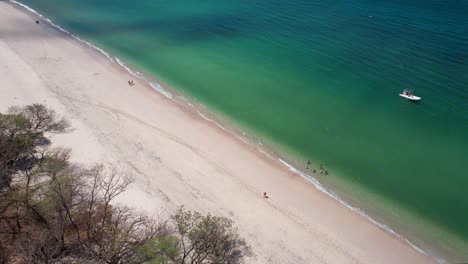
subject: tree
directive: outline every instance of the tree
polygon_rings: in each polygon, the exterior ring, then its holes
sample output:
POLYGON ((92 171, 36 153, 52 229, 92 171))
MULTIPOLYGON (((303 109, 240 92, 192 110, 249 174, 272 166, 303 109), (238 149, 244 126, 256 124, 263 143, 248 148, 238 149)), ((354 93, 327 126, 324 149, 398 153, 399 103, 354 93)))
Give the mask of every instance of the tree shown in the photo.
POLYGON ((12 176, 19 168, 20 159, 25 156, 25 154, 33 151, 35 146, 33 137, 28 132, 28 127, 30 126, 30 122, 25 117, 18 115, 8 115, 0 114, 0 191, 10 185, 12 176))
POLYGON ((52 133, 56 134, 65 132, 70 126, 69 121, 64 118, 58 118, 55 111, 50 109, 45 106, 41 104, 34 104, 21 107, 11 107, 8 111, 9 115, 21 116, 25 118, 29 121, 29 131, 34 132, 42 136, 46 133, 52 133))
POLYGON ((139 255, 138 248, 151 240, 168 233, 167 225, 155 221, 143 214, 138 214, 126 207, 111 205, 115 197, 122 193, 132 180, 120 174, 111 168, 106 169, 101 165, 97 165, 89 169, 84 169, 69 162, 69 150, 60 148, 48 151, 42 159, 41 166, 33 171, 34 176, 29 183, 30 194, 25 196, 24 185, 17 183, 11 189, 16 198, 6 199, 15 203, 6 211, 14 212, 14 217, 5 217, 4 222, 12 226, 14 237, 4 232, 7 228, 0 230, 0 241, 13 241, 14 246, 10 247, 11 251, 23 258, 25 263, 53 263, 60 262, 66 259, 75 261, 80 260, 90 263, 138 263, 139 255), (22 227, 17 228, 16 221, 22 227))
POLYGON ((178 248, 178 239, 175 235, 171 234, 166 234, 147 241, 145 244, 141 245, 138 249, 139 262, 143 263, 154 264, 165 264, 174 263, 179 253, 178 248))
POLYGON ((31 170, 38 162, 36 155, 40 146, 45 146, 49 145, 50 141, 45 134, 55 134, 65 132, 70 126, 68 121, 62 118, 57 117, 55 111, 47 108, 44 105, 36 104, 21 107, 14 107, 10 108, 7 114, 0 114, 0 191, 8 187, 11 183, 12 175, 20 171, 31 170))
POLYGON ((180 254, 177 259, 177 263, 192 263, 196 264, 207 263, 234 264, 239 263, 243 263, 246 256, 252 256, 252 250, 247 244, 245 240, 241 238, 236 228, 233 227, 231 220, 223 217, 214 216, 210 214, 204 216, 197 212, 187 211, 181 206, 172 217, 174 222, 176 234, 179 240, 178 246, 180 254))

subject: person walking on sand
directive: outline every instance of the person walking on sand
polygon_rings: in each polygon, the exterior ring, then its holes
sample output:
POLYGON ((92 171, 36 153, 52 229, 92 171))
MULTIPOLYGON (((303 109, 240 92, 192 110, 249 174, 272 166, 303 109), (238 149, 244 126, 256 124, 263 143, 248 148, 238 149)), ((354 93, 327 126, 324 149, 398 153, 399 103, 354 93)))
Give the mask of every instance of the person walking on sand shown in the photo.
POLYGON ((310 168, 311 163, 309 159, 307 162, 306 169, 310 169, 310 168))
POLYGON ((263 193, 263 198, 267 199, 270 197, 268 197, 266 192, 263 193))

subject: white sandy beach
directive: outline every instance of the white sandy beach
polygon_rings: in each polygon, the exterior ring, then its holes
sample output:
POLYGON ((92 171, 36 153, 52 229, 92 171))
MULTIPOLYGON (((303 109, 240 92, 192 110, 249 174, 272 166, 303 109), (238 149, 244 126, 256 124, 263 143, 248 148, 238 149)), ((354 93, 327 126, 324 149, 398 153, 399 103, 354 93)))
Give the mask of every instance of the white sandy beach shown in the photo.
POLYGON ((122 198, 121 202, 153 214, 160 213, 167 214, 180 205, 203 212, 210 212, 231 218, 254 249, 256 256, 250 263, 432 263, 432 259, 415 250, 407 243, 387 232, 320 191, 277 161, 271 159, 199 115, 191 108, 167 98, 136 78, 95 50, 52 27, 42 20, 40 26, 34 23, 37 17, 10 3, 1 1, 0 9, 0 111, 4 112, 9 106, 36 103, 44 103, 69 119, 74 130, 68 134, 52 138, 56 144, 72 148, 74 161, 85 163, 99 162, 117 164, 121 171, 134 176, 135 182, 122 198), (269 193, 270 199, 262 199, 263 190, 269 193), (131 79, 135 80, 135 86, 130 87, 127 82, 131 79))

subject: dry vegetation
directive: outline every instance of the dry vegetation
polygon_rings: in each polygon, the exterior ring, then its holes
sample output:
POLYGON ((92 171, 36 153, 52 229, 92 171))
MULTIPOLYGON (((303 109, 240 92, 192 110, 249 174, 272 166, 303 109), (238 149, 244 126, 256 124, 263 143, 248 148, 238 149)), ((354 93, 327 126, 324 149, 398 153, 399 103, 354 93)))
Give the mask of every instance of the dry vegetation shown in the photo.
POLYGON ((113 200, 131 184, 131 179, 110 168, 97 165, 90 168, 84 168, 70 162, 70 150, 62 148, 50 148, 50 134, 64 133, 70 127, 69 122, 56 116, 55 112, 42 105, 30 105, 19 108, 12 108, 5 114, 0 114, 0 263, 244 263, 246 258, 252 255, 251 249, 240 236, 230 220, 225 218, 188 211, 181 207, 168 219, 157 221, 126 207, 113 205, 113 200))

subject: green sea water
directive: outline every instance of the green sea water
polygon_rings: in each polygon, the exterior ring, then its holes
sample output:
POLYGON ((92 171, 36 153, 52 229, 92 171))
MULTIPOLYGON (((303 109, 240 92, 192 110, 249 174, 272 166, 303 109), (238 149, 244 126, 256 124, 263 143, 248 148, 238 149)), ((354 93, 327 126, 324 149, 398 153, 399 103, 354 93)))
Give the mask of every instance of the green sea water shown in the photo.
POLYGON ((364 200, 367 194, 380 203, 383 212, 391 206, 392 218, 412 219, 411 225, 418 226, 418 218, 432 229, 419 228, 424 232, 436 234, 433 243, 445 244, 446 249, 459 258, 468 257, 468 1, 332 0, 293 0, 289 1, 267 0, 139 0, 21 0, 26 4, 44 14, 66 29, 112 52, 229 118, 279 149, 303 160, 311 159, 317 164, 325 164, 330 173, 329 180, 346 191, 348 183, 364 200), (418 103, 407 102, 397 95, 405 88, 411 88, 424 99, 418 103), (448 243, 457 237, 457 245, 448 243))

